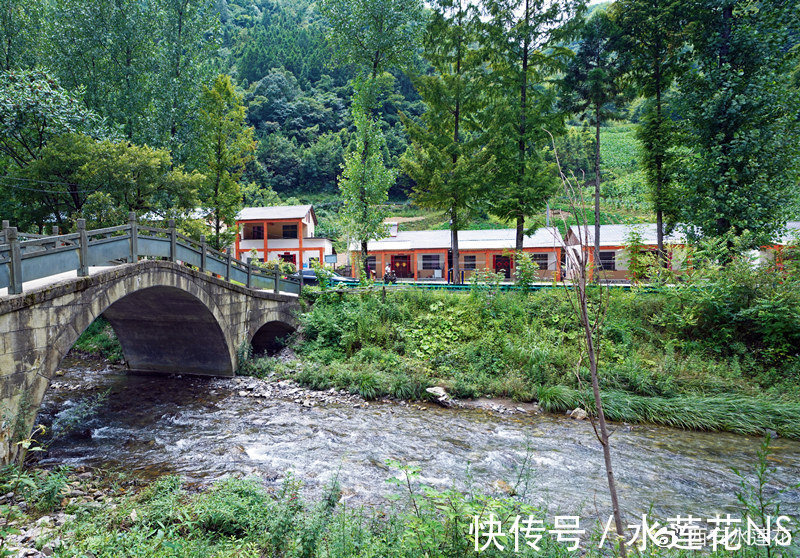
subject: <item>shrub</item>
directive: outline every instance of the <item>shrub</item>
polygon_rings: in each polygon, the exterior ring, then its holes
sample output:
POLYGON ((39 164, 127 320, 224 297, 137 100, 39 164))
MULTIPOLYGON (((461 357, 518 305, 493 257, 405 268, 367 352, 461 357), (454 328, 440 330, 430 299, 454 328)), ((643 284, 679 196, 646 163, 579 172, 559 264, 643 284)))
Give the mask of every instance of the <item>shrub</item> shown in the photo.
POLYGON ((71 469, 67 466, 62 466, 54 470, 43 472, 39 475, 39 480, 28 496, 37 510, 45 513, 50 512, 57 508, 61 501, 68 483, 68 474, 71 469))
POLYGON ((207 532, 228 536, 242 536, 248 533, 265 530, 268 524, 270 498, 260 482, 254 479, 247 479, 227 478, 214 485, 212 489, 195 500, 196 523, 199 528, 207 532))

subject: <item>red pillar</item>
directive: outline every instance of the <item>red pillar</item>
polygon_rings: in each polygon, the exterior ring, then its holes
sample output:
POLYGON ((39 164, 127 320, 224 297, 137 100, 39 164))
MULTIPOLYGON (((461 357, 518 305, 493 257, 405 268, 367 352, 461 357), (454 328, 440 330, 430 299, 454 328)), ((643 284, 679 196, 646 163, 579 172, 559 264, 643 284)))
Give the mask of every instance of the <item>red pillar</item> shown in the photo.
POLYGON ((263 260, 266 262, 268 259, 268 232, 267 228, 268 222, 263 220, 262 224, 263 234, 263 260))
POLYGON ((302 220, 298 220, 298 228, 299 250, 299 256, 298 269, 303 269, 304 265, 303 250, 303 224, 302 220))
POLYGON ((236 224, 235 248, 235 255, 236 259, 241 259, 240 240, 240 224, 238 221, 236 224))

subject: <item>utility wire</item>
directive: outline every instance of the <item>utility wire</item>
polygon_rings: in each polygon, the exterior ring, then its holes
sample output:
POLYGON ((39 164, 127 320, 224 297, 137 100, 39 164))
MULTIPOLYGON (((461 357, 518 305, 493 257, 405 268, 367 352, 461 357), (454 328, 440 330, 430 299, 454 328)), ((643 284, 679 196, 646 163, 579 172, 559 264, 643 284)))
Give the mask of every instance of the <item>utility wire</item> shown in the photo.
POLYGON ((44 184, 63 185, 72 185, 74 184, 64 181, 47 181, 14 176, 8 175, 0 176, 0 179, 8 179, 20 181, 32 182, 44 184))
MULTIPOLYGON (((71 195, 77 192, 71 192, 60 190, 54 190, 33 188, 6 182, 0 177, 0 185, 19 190, 41 193, 60 194, 71 195)), ((77 184, 62 183, 64 186, 73 187, 78 186, 77 184)), ((78 190, 78 194, 85 193, 89 190, 78 190)), ((98 190, 97 189, 89 191, 91 193, 98 190)))

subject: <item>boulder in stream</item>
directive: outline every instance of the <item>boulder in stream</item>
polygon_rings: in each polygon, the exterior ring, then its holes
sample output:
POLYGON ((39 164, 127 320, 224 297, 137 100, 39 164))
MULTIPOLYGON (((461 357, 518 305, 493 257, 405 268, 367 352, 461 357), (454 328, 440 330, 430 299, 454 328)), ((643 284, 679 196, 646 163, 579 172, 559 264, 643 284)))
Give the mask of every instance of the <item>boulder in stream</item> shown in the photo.
POLYGON ((577 420, 586 420, 588 417, 588 413, 582 408, 578 407, 569 413, 570 418, 577 420))
POLYGON ((426 388, 426 392, 429 393, 435 397, 438 404, 445 407, 452 407, 454 403, 451 397, 447 393, 443 387, 439 386, 432 387, 426 388))

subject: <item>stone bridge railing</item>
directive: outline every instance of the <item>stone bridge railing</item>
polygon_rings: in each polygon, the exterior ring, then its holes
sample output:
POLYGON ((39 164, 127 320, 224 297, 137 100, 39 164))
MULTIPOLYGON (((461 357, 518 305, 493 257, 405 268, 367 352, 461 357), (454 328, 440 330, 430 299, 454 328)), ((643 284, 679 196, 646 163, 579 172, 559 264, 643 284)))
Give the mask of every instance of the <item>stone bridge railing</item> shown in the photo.
POLYGON ((22 294, 23 283, 73 271, 80 277, 88 276, 90 266, 103 266, 136 262, 140 259, 162 259, 187 264, 203 272, 208 272, 250 288, 271 290, 275 292, 299 294, 302 280, 282 275, 279 270, 269 271, 232 257, 229 249, 223 253, 208 247, 204 237, 198 242, 178 232, 173 220, 169 220, 167 229, 138 224, 135 214, 131 212, 128 224, 95 230, 86 230, 84 219, 77 220, 77 232, 68 234, 55 234, 51 236, 19 233, 4 220, 0 234, 0 288, 8 287, 8 294, 22 294))

